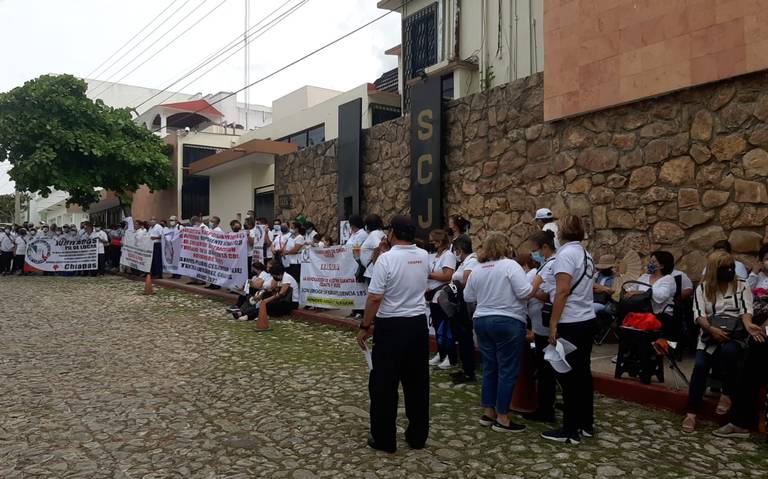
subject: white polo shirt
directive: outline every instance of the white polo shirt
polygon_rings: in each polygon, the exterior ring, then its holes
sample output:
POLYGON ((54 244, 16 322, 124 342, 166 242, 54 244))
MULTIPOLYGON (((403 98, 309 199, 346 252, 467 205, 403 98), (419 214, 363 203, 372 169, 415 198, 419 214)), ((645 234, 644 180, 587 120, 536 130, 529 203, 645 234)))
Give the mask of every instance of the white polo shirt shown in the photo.
POLYGON ((352 233, 345 245, 348 246, 360 246, 364 243, 368 236, 368 233, 364 229, 360 229, 353 233, 352 233))
POLYGON ((11 234, 12 233, 6 232, 2 232, 0 235, 0 251, 5 252, 14 252, 15 248, 15 244, 14 239, 11 234))
POLYGON ((22 255, 22 256, 26 254, 27 242, 26 237, 20 235, 15 238, 15 243, 16 247, 15 252, 16 255, 22 255))
POLYGON ((159 224, 155 224, 155 225, 151 227, 149 231, 149 235, 153 242, 154 243, 160 243, 162 239, 163 233, 163 227, 159 224))
POLYGON ((108 241, 108 238, 106 234, 103 230, 97 231, 94 230, 88 237, 88 239, 96 239, 97 254, 104 254, 105 252, 104 247, 104 243, 101 241, 108 241))
POLYGON ((476 253, 471 253, 461 262, 452 276, 452 281, 463 285, 464 275, 466 271, 471 271, 478 267, 479 263, 478 262, 476 253))
MULTIPOLYGON (((571 276, 570 289, 578 282, 578 285, 567 298, 564 310, 560 319, 561 324, 584 322, 595 318, 593 303, 593 288, 596 272, 593 259, 578 242, 574 241, 565 244, 557 250, 557 255, 553 265, 553 271, 554 275, 565 273, 571 276)), ((554 303, 555 290, 549 295, 554 303)))
POLYGON ((286 255, 288 263, 294 265, 301 263, 302 254, 301 252, 304 247, 305 241, 305 236, 297 234, 288 239, 286 247, 289 251, 297 246, 302 246, 298 253, 286 255))
MULTIPOLYGON (((537 276, 541 278, 541 283, 539 287, 540 291, 550 296, 555 288, 555 277, 553 271, 555 256, 546 259, 545 263, 537 269, 532 269, 528 274, 531 284, 537 276)), ((549 328, 543 325, 542 312, 544 302, 535 298, 530 298, 528 305, 528 313, 531 320, 533 333, 544 337, 549 335, 549 328)))
POLYGON ((464 291, 464 298, 466 302, 477 302, 474 319, 485 316, 506 316, 526 323, 527 311, 527 300, 533 289, 522 267, 515 261, 503 257, 503 259, 481 263, 473 269, 464 291))
POLYGON ((395 245, 389 251, 382 254, 377 260, 368 292, 372 294, 381 294, 383 298, 377 316, 381 318, 402 317, 414 317, 426 314, 426 306, 424 295, 427 289, 427 279, 429 271, 429 259, 426 251, 413 245, 395 245))
MULTIPOLYGON (((455 255, 450 251, 446 249, 442 254, 431 257, 430 266, 430 273, 442 273, 444 268, 449 268, 455 271, 457 262, 455 255)), ((445 281, 438 281, 431 278, 428 282, 428 289, 433 290, 449 282, 445 281)))
POLYGON ((282 281, 278 282, 275 278, 272 278, 272 283, 269 284, 277 283, 278 287, 282 287, 282 285, 287 283, 292 289, 291 294, 291 301, 299 303, 299 286, 297 282, 291 275, 286 272, 283 275, 282 281))
POLYGON ((371 232, 361 246, 360 257, 360 262, 366 269, 364 276, 370 278, 372 277, 373 264, 371 262, 374 251, 386 237, 386 234, 381 230, 375 230, 371 232))

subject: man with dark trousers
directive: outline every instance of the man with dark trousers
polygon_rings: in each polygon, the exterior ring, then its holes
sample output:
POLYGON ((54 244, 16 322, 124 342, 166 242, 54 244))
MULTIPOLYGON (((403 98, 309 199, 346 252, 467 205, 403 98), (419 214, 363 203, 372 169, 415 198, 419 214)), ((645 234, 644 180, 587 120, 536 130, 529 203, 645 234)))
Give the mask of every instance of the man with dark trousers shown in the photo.
POLYGON ((415 228, 410 218, 403 216, 394 216, 391 221, 383 247, 390 249, 376 259, 366 302, 365 311, 357 341, 362 350, 366 348, 366 340, 373 335, 372 368, 369 378, 370 410, 370 430, 368 445, 372 448, 391 453, 396 451, 396 427, 398 400, 398 386, 402 383, 406 412, 409 424, 404 436, 411 448, 420 449, 425 446, 429 430, 429 397, 428 330, 424 294, 427 288, 429 269, 428 253, 414 245, 415 228))

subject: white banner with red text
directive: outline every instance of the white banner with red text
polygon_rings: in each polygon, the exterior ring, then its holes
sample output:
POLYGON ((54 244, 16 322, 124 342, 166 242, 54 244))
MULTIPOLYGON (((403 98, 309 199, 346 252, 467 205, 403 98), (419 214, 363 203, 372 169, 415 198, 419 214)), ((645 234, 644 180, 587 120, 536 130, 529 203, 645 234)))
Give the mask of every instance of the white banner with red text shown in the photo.
POLYGON ((25 263, 33 270, 48 272, 74 272, 90 270, 96 270, 98 266, 97 239, 72 240, 47 238, 40 238, 28 241, 25 258, 25 263))
POLYGON ((310 248, 306 253, 308 261, 301 264, 300 305, 331 309, 364 309, 367 289, 365 283, 356 282, 355 275, 358 265, 353 255, 352 247, 338 246, 328 248, 310 248))
POLYGON ((186 227, 182 229, 180 235, 180 245, 178 265, 178 274, 223 287, 241 289, 247 283, 247 260, 248 248, 246 232, 230 233, 217 232, 199 228, 186 227))

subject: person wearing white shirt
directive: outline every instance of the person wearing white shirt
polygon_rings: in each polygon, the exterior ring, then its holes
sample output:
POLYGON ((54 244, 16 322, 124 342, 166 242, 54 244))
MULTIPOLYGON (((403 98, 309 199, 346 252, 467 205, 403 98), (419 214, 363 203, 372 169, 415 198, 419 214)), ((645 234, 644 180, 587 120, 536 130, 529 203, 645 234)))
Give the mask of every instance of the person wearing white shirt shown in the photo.
POLYGON ((363 218, 359 215, 355 214, 350 216, 349 221, 351 230, 351 234, 345 245, 359 248, 367 238, 368 234, 364 228, 364 223, 363 218))
MULTIPOLYGON (((177 216, 173 215, 169 217, 168 226, 163 228, 163 238, 167 241, 171 241, 178 230, 179 232, 182 228, 178 221, 177 216)), ((171 279, 179 279, 181 276, 178 274, 172 274, 171 279)), ((161 244, 161 255, 162 253, 162 242, 161 244)), ((162 259, 161 264, 162 266, 162 259)))
POLYGON ((437 301, 435 296, 437 291, 449 283, 456 268, 456 256, 449 250, 450 244, 447 233, 443 230, 432 230, 429 235, 430 250, 434 252, 430 260, 430 267, 429 280, 426 293, 426 299, 429 305, 430 314, 438 345, 438 352, 428 363, 433 366, 437 366, 441 369, 449 369, 457 363, 457 353, 453 337, 453 331, 448 329, 452 327, 450 320, 437 301))
POLYGON ((289 259, 285 257, 285 252, 290 235, 289 227, 287 223, 280 224, 280 231, 276 234, 271 248, 273 254, 273 258, 282 264, 285 269, 290 265, 289 259))
POLYGON ((0 227, 0 274, 5 276, 11 273, 11 268, 16 247, 15 241, 10 232, 6 227, 0 227))
POLYGON ((91 276, 104 275, 105 257, 105 245, 108 244, 108 238, 106 234, 100 226, 95 228, 91 222, 85 222, 84 227, 85 237, 88 239, 95 239, 96 243, 98 258, 97 265, 97 269, 91 271, 91 276))
POLYGON ((412 449, 422 449, 425 445, 429 431, 429 367, 427 362, 429 351, 429 335, 424 302, 424 293, 427 289, 429 266, 428 253, 414 245, 415 227, 411 219, 404 216, 396 216, 391 219, 385 246, 390 249, 378 257, 366 300, 365 313, 356 342, 363 351, 368 351, 367 339, 373 336, 372 366, 369 381, 370 407, 370 432, 369 447, 391 453, 396 452, 398 385, 402 382, 406 413, 409 423, 404 437, 412 449))
POLYGON ((21 275, 25 275, 24 268, 26 251, 28 242, 26 229, 22 228, 18 228, 16 237, 14 238, 15 252, 13 263, 12 272, 21 275))
POLYGON ((302 223, 298 221, 292 221, 289 236, 284 251, 286 259, 288 263, 286 267, 288 274, 296 280, 300 285, 302 252, 305 248, 305 229, 302 223))
MULTIPOLYGON (((454 326, 455 338, 458 345, 458 354, 463 370, 451 375, 452 382, 456 384, 476 382, 475 363, 475 348, 473 332, 473 323, 469 307, 464 299, 461 303, 461 308, 456 317, 452 319, 454 326)), ((460 263, 451 277, 451 281, 461 290, 465 287, 472 271, 478 267, 477 253, 473 252, 472 242, 468 235, 460 234, 452 243, 452 251, 460 263)))
POLYGON ((522 352, 525 345, 527 310, 526 303, 534 291, 524 271, 517 262, 506 257, 511 250, 508 237, 500 232, 490 232, 486 238, 478 258, 478 265, 469 276, 464 295, 466 302, 477 302, 474 317, 474 327, 483 360, 483 378, 481 400, 484 412, 480 419, 480 425, 489 426, 496 432, 520 432, 526 430, 525 426, 512 423, 508 416, 509 406, 518 376, 522 352))
POLYGON ((249 280, 248 289, 241 295, 239 295, 237 302, 226 309, 227 313, 233 314, 235 320, 246 314, 247 320, 253 320, 258 313, 258 309, 251 310, 252 308, 247 303, 250 298, 254 296, 259 296, 261 292, 271 289, 272 277, 266 270, 266 266, 262 262, 254 261, 252 271, 253 275, 249 280), (252 314, 248 315, 249 310, 252 314))
POLYGON ((567 354, 564 359, 570 366, 570 371, 555 374, 563 390, 564 413, 562 427, 542 433, 542 438, 563 443, 578 444, 583 436, 589 437, 593 436, 594 410, 594 399, 591 366, 591 353, 596 325, 593 303, 593 289, 596 272, 593 259, 581 244, 585 237, 584 227, 579 217, 568 215, 560 221, 558 232, 562 246, 558 248, 553 267, 555 278, 555 288, 551 297, 553 306, 549 326, 550 330, 549 343, 555 347, 561 338, 575 345, 576 349, 567 354))
POLYGON ((365 223, 368 235, 360 246, 359 261, 362 266, 366 268, 364 276, 370 280, 375 260, 375 252, 383 240, 386 239, 386 234, 383 230, 383 222, 380 216, 374 214, 370 214, 365 217, 365 223))
MULTIPOLYGON (((758 255, 759 263, 752 269, 747 279, 747 282, 751 290, 760 289, 768 291, 768 244, 761 246, 758 255)), ((0 237, 3 235, 0 232, 0 237)))
POLYGON ((270 285, 271 295, 260 302, 258 313, 258 320, 254 330, 260 332, 271 331, 268 320, 270 316, 285 316, 298 307, 299 299, 299 285, 295 278, 286 272, 282 264, 272 260, 266 269, 272 278, 270 285))
POLYGON ((221 221, 219 217, 217 216, 212 216, 209 221, 209 223, 208 228, 212 231, 223 233, 223 229, 219 226, 221 221))
POLYGON ((559 227, 555 220, 556 219, 552 211, 547 208, 542 208, 537 210, 534 217, 534 221, 537 227, 544 231, 551 231, 555 238, 555 245, 556 249, 560 249, 559 232, 559 227))
POLYGON ((162 261, 162 256, 161 243, 163 235, 163 228, 154 217, 149 220, 150 229, 148 233, 153 243, 153 253, 150 273, 153 279, 162 279, 163 270, 162 261))
POLYGON ((556 250, 554 244, 554 238, 551 231, 538 231, 529 238, 529 243, 532 259, 538 264, 538 268, 530 270, 528 276, 534 290, 534 295, 528 303, 528 315, 530 319, 536 352, 536 356, 537 408, 534 412, 523 414, 524 419, 540 422, 555 422, 555 408, 556 382, 555 373, 550 364, 544 358, 544 349, 549 345, 549 327, 544 325, 542 314, 545 302, 551 307, 550 297, 555 288, 555 277, 553 268, 556 257, 556 250))
POLYGON ((282 223, 280 219, 275 219, 273 222, 273 226, 269 229, 267 238, 268 240, 268 244, 266 250, 266 259, 273 259, 273 244, 279 235, 283 234, 281 232, 282 223))
POLYGON ((652 290, 651 299, 652 311, 662 324, 664 337, 671 341, 680 341, 682 334, 682 325, 674 315, 675 297, 678 288, 672 273, 674 269, 674 258, 671 253, 664 251, 655 251, 649 255, 647 272, 639 277, 637 281, 644 284, 633 284, 627 293, 629 297, 648 290, 652 290))

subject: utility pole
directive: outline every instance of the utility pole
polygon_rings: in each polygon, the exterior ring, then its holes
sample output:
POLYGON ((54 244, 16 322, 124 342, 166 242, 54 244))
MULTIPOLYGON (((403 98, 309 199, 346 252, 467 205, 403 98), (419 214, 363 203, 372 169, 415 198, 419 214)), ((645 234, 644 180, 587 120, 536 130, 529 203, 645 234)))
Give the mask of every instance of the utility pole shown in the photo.
POLYGON ((250 82, 249 69, 250 59, 248 37, 248 31, 250 24, 249 15, 250 17, 250 0, 245 0, 245 8, 244 43, 245 66, 244 71, 244 84, 246 88, 244 91, 245 111, 245 122, 244 126, 246 133, 249 128, 249 122, 248 118, 249 114, 249 92, 247 88, 250 82))
POLYGON ((14 208, 15 206, 14 215, 14 223, 19 224, 21 223, 21 194, 18 190, 15 193, 15 203, 14 208))

